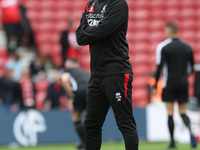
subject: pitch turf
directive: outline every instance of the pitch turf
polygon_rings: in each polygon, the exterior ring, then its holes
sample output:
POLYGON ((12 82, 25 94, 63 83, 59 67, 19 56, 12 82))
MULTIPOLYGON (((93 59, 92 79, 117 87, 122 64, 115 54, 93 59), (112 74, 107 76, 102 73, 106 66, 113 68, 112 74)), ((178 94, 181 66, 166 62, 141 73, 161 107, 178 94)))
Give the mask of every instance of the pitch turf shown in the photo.
MULTIPOLYGON (((15 147, 17 146, 9 147, 0 147, 0 150, 76 150, 74 144, 57 144, 53 145, 42 145, 34 147, 15 147)), ((147 142, 140 142, 139 149, 140 150, 166 150, 168 143, 164 142, 153 143, 147 142)), ((102 146, 101 150, 125 150, 124 145, 122 142, 105 142, 107 143, 103 143, 102 146)), ((189 147, 191 146, 188 144, 181 144, 177 143, 177 149, 175 150, 195 150, 189 147)), ((197 147, 196 149, 198 149, 197 147)))

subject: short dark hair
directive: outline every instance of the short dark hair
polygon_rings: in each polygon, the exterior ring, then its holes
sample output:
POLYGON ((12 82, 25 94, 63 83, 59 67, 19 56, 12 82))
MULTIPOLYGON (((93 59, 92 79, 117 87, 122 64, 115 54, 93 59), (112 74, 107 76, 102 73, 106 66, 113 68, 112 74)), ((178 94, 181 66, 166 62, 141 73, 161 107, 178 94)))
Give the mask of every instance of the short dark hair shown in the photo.
POLYGON ((170 28, 173 34, 176 34, 177 33, 179 28, 177 23, 173 22, 167 22, 165 26, 166 27, 170 28))

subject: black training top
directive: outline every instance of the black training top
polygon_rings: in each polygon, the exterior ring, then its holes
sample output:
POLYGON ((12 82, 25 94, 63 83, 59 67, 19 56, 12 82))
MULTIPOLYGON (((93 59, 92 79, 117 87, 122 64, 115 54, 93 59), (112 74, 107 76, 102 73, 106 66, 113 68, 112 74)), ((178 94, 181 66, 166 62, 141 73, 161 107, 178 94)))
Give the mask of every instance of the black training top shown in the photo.
POLYGON ((156 52, 156 62, 158 66, 156 74, 156 80, 157 82, 159 78, 161 73, 162 68, 163 68, 164 74, 164 87, 166 87, 170 80, 173 85, 171 86, 179 84, 180 85, 187 85, 187 79, 188 75, 192 72, 193 68, 193 55, 192 50, 188 44, 178 39, 175 39, 169 38, 167 39, 158 45, 156 52))
POLYGON ((66 72, 69 74, 69 80, 72 87, 73 92, 74 91, 77 91, 79 86, 83 85, 87 85, 90 77, 90 74, 86 71, 80 68, 70 68, 66 69, 62 69, 61 72, 61 73, 66 72))
POLYGON ((126 37, 128 22, 128 6, 126 0, 91 0, 86 4, 85 11, 82 15, 81 21, 76 33, 77 37, 77 41, 79 45, 85 45, 89 44, 90 47, 91 61, 90 65, 91 69, 91 76, 106 76, 115 74, 132 73, 132 69, 131 65, 129 61, 129 57, 128 53, 129 53, 128 43, 126 37))

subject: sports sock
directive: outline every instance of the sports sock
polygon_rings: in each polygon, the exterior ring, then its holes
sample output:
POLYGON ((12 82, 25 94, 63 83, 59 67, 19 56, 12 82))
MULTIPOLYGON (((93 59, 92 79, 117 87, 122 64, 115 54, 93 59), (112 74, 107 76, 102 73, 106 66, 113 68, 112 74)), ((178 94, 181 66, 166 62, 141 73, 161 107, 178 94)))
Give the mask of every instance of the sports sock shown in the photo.
POLYGON ((83 144, 84 142, 85 144, 85 129, 84 125, 81 124, 81 121, 76 121, 78 122, 74 122, 74 125, 79 136, 83 144))
POLYGON ((185 114, 181 114, 181 116, 185 125, 186 125, 190 132, 191 134, 191 128, 190 121, 189 117, 185 114))
POLYGON ((193 148, 197 147, 197 143, 195 138, 191 130, 190 120, 188 116, 185 114, 181 114, 181 116, 185 125, 186 125, 190 132, 191 146, 193 148))
POLYGON ((171 142, 172 143, 174 144, 175 143, 174 140, 174 125, 173 116, 168 116, 168 126, 170 134, 171 142))

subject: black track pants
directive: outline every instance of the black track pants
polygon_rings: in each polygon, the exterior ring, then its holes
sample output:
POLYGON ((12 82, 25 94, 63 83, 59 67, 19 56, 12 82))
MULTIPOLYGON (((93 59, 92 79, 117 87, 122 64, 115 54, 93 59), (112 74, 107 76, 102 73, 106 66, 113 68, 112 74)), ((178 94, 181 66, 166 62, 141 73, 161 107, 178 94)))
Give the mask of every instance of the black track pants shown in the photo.
POLYGON ((101 146, 102 139, 102 127, 109 108, 111 106, 114 113, 115 117, 118 127, 122 134, 124 139, 125 143, 126 150, 138 150, 138 137, 135 120, 132 114, 132 74, 122 74, 118 75, 114 75, 105 77, 91 77, 88 88, 87 99, 87 113, 85 122, 86 134, 86 150, 100 150, 101 146))

